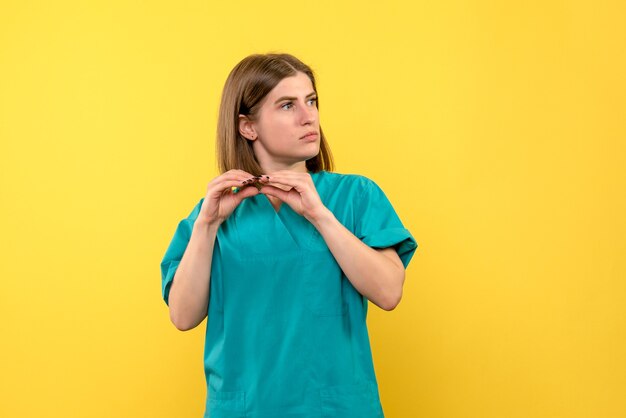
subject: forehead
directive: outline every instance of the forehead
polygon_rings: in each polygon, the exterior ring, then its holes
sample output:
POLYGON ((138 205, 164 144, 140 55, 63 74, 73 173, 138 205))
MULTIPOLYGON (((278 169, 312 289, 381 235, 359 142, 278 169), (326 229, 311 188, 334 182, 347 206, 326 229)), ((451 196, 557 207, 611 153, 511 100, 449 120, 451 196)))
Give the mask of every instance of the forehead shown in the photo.
POLYGON ((294 96, 302 95, 303 97, 314 91, 311 81, 305 73, 297 72, 296 75, 284 78, 272 89, 268 95, 271 100, 285 95, 294 96))

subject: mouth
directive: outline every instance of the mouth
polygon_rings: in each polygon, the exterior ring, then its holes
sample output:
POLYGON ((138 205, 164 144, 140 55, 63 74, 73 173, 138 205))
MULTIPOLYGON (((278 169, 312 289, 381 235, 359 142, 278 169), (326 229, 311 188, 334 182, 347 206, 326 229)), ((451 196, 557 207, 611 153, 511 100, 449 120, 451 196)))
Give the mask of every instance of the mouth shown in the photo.
POLYGON ((302 140, 308 140, 317 139, 318 135, 319 134, 315 131, 310 131, 312 132, 309 132, 305 135, 300 138, 302 140))

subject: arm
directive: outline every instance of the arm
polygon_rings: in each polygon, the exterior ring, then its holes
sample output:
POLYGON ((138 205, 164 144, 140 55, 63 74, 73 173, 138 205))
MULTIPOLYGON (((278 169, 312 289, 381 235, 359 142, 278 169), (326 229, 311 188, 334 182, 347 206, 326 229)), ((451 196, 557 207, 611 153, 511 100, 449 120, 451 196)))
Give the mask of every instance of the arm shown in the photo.
POLYGON ((310 221, 320 233, 343 271, 354 287, 364 296, 383 309, 389 311, 394 309, 400 301, 402 296, 402 289, 405 277, 405 268, 394 248, 374 249, 364 243, 338 221, 332 212, 327 209, 310 221))
MULTIPOLYGON (((210 280, 213 252, 219 227, 243 199, 258 194, 257 187, 248 187, 254 179, 262 182, 267 181, 253 176, 245 171, 233 169, 226 172, 213 179, 208 185, 206 196, 196 207, 187 219, 196 218, 190 232, 187 222, 176 241, 171 241, 174 249, 168 259, 180 260, 169 288, 169 297, 167 301, 169 308, 171 321, 180 330, 188 330, 197 326, 207 315, 208 306, 210 295, 210 280), (242 187, 241 191, 235 194, 229 191, 234 186, 242 187), (184 253, 178 249, 184 242, 184 253)), ((167 289, 163 287, 165 298, 167 289)))
POLYGON ((183 331, 191 329, 200 324, 207 314, 210 285, 210 276, 213 252, 217 231, 219 225, 196 220, 188 245, 178 267, 171 285, 169 296, 169 303, 170 319, 177 329, 183 331))
MULTIPOLYGON (((319 231, 340 267, 357 291, 383 309, 388 310, 393 310, 401 299, 405 273, 404 265, 393 247, 377 250, 368 246, 339 222, 331 211, 322 203, 312 179, 308 173, 302 173, 284 170, 269 173, 267 184, 261 188, 260 193, 276 197, 290 205, 295 212, 305 217, 319 231), (292 187, 287 191, 275 186, 275 184, 292 187)), ((382 206, 386 211, 390 208, 382 206)))

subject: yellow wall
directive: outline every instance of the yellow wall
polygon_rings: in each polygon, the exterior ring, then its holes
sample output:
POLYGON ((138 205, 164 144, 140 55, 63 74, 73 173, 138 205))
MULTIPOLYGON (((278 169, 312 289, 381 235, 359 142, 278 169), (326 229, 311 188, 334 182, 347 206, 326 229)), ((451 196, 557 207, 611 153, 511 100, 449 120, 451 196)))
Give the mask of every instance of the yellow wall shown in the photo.
POLYGON ((188 215, 215 175, 214 136, 219 96, 228 71, 245 55, 256 52, 291 52, 310 64, 318 75, 321 119, 341 172, 363 174, 380 183, 420 246, 408 269, 403 300, 396 310, 387 313, 370 304, 368 323, 383 406, 388 418, 609 418, 626 416, 626 151, 625 4, 618 0, 494 2, 490 1, 384 2, 298 2, 122 1, 1 1, 0 6, 0 211, 2 292, 0 298, 0 417, 200 417, 204 409, 205 387, 202 360, 205 323, 186 334, 175 330, 161 297, 159 263, 179 220, 188 215))

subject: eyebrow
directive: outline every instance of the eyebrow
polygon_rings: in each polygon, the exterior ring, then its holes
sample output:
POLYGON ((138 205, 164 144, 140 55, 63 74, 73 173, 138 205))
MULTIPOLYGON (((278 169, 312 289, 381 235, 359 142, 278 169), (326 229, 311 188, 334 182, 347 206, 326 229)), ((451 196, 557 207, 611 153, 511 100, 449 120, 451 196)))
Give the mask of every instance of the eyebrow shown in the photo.
MULTIPOLYGON (((296 97, 283 96, 275 101, 274 104, 284 100, 295 100, 298 98, 296 97)), ((304 98, 307 98, 316 95, 316 92, 311 92, 304 98)))

